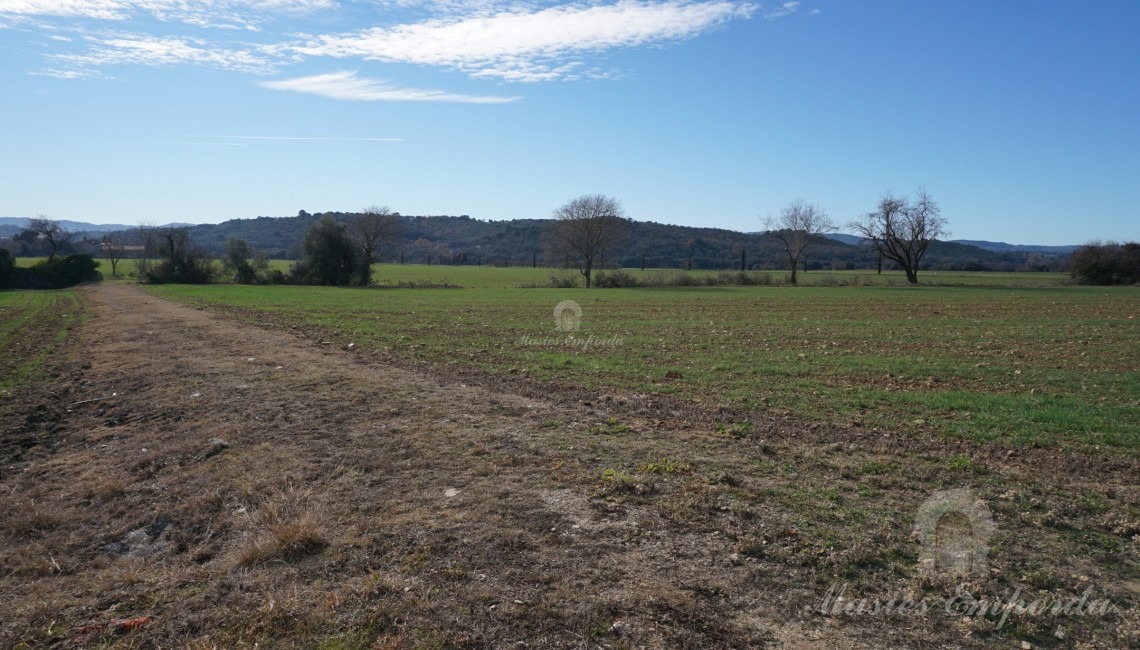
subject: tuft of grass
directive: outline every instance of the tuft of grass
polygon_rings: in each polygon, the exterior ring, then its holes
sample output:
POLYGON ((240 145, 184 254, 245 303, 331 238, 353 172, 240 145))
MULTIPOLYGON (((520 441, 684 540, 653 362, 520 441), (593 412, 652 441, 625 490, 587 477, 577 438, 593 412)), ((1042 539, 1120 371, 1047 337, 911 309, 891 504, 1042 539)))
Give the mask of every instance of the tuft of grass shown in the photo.
POLYGON ((988 472, 985 466, 973 460, 970 456, 963 454, 956 454, 946 459, 945 463, 948 468, 952 470, 964 472, 971 472, 977 474, 984 474, 988 472))
POLYGON ((885 463, 873 459, 864 463, 859 469, 859 473, 863 475, 879 476, 893 473, 899 471, 901 467, 898 462, 893 461, 885 463))
POLYGON ((655 462, 648 462, 641 465, 638 470, 639 473, 683 474, 692 468, 689 464, 669 458, 664 458, 655 462))
POLYGON ((723 423, 718 426, 718 433, 722 435, 727 435, 736 438, 740 438, 747 437, 751 432, 751 424, 748 422, 739 422, 735 423, 723 423))
POLYGON ((253 533, 239 551, 236 563, 239 568, 274 561, 292 562, 320 552, 329 545, 320 516, 312 509, 298 509, 291 505, 282 506, 272 501, 265 503, 255 517, 257 524, 253 533))
POLYGON ((603 423, 595 425, 590 428, 590 432, 594 434, 605 435, 621 435, 632 431, 632 428, 628 425, 618 422, 616 418, 611 417, 603 423))

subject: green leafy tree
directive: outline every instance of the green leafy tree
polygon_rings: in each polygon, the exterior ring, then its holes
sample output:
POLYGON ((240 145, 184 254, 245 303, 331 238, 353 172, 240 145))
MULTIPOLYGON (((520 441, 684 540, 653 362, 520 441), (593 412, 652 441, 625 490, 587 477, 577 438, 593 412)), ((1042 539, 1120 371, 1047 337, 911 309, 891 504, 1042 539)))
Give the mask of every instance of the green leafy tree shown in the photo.
POLYGON ((254 282, 257 275, 249 260, 253 255, 253 251, 244 239, 236 238, 228 238, 224 244, 222 262, 224 271, 228 279, 236 283, 247 284, 254 282))
POLYGON ((14 283, 16 271, 15 261, 10 252, 5 249, 0 249, 0 289, 11 287, 14 283))
POLYGON ((306 231, 302 244, 303 257, 291 269, 291 278, 295 283, 308 284, 346 286, 357 284, 366 285, 370 279, 367 262, 362 264, 363 257, 344 226, 329 215, 324 215, 306 231))
POLYGON ((1081 284, 1104 285, 1122 284, 1126 285, 1140 282, 1140 244, 1133 242, 1122 244, 1093 242, 1074 250, 1071 262, 1071 276, 1081 284))

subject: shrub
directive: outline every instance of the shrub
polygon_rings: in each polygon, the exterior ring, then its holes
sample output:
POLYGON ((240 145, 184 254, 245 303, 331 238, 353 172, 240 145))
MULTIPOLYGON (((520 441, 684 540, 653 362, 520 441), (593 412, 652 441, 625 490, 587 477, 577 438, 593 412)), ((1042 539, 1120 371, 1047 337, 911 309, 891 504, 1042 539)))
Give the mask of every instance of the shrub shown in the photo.
POLYGON ((563 275, 551 274, 550 279, 550 286, 553 288, 576 288, 578 285, 578 281, 576 277, 572 275, 563 275))
POLYGON ((0 288, 29 289, 58 289, 76 285, 82 282, 100 280, 103 276, 96 270, 99 265, 89 254, 79 254, 42 261, 29 268, 16 267, 13 260, 6 250, 0 250, 0 288))
POLYGON ((1140 281, 1140 244, 1133 242, 1123 244, 1094 242, 1078 248, 1073 254, 1071 266, 1071 277, 1081 284, 1101 285, 1134 284, 1140 281))
POLYGON ((165 228, 148 231, 145 236, 147 250, 155 252, 161 261, 153 263, 148 259, 142 259, 136 262, 140 281, 153 284, 177 283, 184 284, 205 284, 212 281, 214 272, 209 256, 192 241, 187 228, 165 228))
POLYGON ((325 215, 307 230, 302 243, 303 257, 290 270, 290 281, 300 284, 331 285, 338 286, 358 285, 367 286, 371 279, 370 261, 358 252, 344 225, 337 222, 331 215, 325 215))
POLYGON ((0 289, 9 287, 13 283, 16 273, 15 268, 15 262, 10 252, 5 249, 0 249, 0 289))
POLYGON ((626 288, 640 286, 636 277, 622 270, 615 270, 613 271, 601 271, 597 272, 593 284, 598 288, 626 288))

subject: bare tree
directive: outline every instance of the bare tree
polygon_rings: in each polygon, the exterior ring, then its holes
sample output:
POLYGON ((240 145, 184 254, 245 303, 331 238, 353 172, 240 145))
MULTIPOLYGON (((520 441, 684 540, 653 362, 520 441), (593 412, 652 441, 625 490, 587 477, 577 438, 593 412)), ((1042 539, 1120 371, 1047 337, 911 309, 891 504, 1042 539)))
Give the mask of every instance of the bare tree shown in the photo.
POLYGON ((112 276, 117 278, 117 264, 125 255, 127 248, 127 233, 120 231, 104 234, 100 241, 100 248, 103 255, 110 261, 112 269, 112 276))
POLYGON ((141 221, 134 231, 134 237, 141 245, 141 251, 135 262, 136 274, 140 283, 144 281, 153 269, 155 265, 154 259, 157 249, 157 228, 153 222, 141 221))
POLYGON ((69 243, 74 234, 55 220, 48 219, 43 215, 37 215, 37 217, 30 220, 29 230, 33 231, 47 243, 50 249, 49 261, 55 257, 59 250, 69 243))
POLYGON ((905 197, 896 197, 889 193, 882 197, 876 210, 863 216, 861 220, 853 222, 848 226, 866 240, 872 249, 885 258, 894 261, 902 267, 909 283, 916 284, 921 260, 931 242, 948 234, 945 221, 938 206, 925 190, 919 190, 913 202, 905 197))
POLYGON ((548 232, 548 242, 554 253, 562 253, 575 263, 584 277, 588 289, 591 285, 592 271, 599 261, 604 261, 606 252, 614 247, 624 234, 626 224, 620 202, 607 196, 599 194, 582 196, 570 201, 553 212, 555 219, 548 232))
POLYGON ((204 250, 198 247, 191 238, 189 227, 168 227, 158 228, 146 228, 142 230, 147 249, 152 251, 159 261, 153 264, 150 258, 151 252, 146 252, 137 267, 140 281, 156 284, 169 283, 194 284, 204 284, 212 281, 213 269, 211 260, 204 250))
POLYGON ((377 254, 386 246, 395 243, 399 234, 399 214, 393 212, 386 206, 372 206, 367 208, 360 214, 349 220, 348 225, 349 234, 357 244, 363 254, 365 261, 370 264, 378 261, 377 254))
POLYGON ((797 271, 800 258, 805 249, 815 240, 825 233, 833 231, 837 228, 828 215, 818 206, 806 203, 803 199, 797 199, 784 207, 778 217, 766 217, 765 227, 769 233, 783 243, 789 262, 791 273, 790 280, 793 285, 797 283, 797 271))

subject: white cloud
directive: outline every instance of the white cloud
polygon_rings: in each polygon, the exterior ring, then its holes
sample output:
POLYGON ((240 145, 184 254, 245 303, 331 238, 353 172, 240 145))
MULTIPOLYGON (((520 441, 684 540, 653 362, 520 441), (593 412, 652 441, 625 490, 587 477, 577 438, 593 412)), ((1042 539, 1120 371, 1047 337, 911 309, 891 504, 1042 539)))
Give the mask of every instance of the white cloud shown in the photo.
POLYGON ((624 0, 610 5, 564 5, 537 10, 521 9, 457 18, 437 18, 415 23, 369 29, 356 33, 310 37, 307 42, 285 48, 301 55, 372 60, 456 68, 476 77, 490 77, 513 81, 537 81, 564 78, 579 63, 575 59, 585 53, 689 39, 734 19, 749 18, 756 8, 753 4, 721 0, 694 2, 683 0, 656 2, 624 0))
POLYGON ((450 93, 442 91, 402 88, 386 81, 357 77, 355 72, 342 71, 331 73, 290 79, 261 82, 261 86, 272 89, 308 93, 340 100, 379 101, 425 101, 471 103, 506 103, 516 101, 519 97, 487 96, 479 96, 450 93))
POLYGON ((144 35, 121 35, 109 37, 87 37, 94 44, 93 48, 85 53, 51 55, 53 60, 74 66, 81 70, 103 66, 129 64, 151 66, 166 66, 189 63, 211 66, 232 71, 252 73, 266 73, 274 69, 274 63, 262 56, 248 50, 233 50, 216 47, 200 39, 172 37, 156 37, 144 35))
MULTIPOLYGON (((787 2, 768 13, 748 0, 580 0, 566 4, 550 4, 561 0, 369 0, 374 6, 420 12, 425 18, 350 32, 287 36, 271 31, 273 21, 284 15, 299 15, 337 8, 343 0, 0 0, 0 26, 7 20, 44 31, 50 47, 45 68, 32 74, 68 79, 101 77, 100 68, 117 65, 169 66, 197 65, 244 73, 272 74, 282 67, 316 57, 398 63, 458 70, 472 78, 514 82, 621 78, 623 71, 601 64, 605 52, 639 47, 667 45, 696 37, 728 23, 761 14, 769 18, 797 11, 798 2, 787 2), (109 30, 107 23, 132 26, 153 24, 148 18, 158 19, 164 31, 127 34, 109 30), (208 37, 193 28, 212 28, 208 37)), ((401 87, 347 71, 265 83, 266 87, 352 100, 504 103, 519 100, 516 96, 472 95, 401 87)), ((337 12, 329 12, 322 19, 341 19, 337 12)))
POLYGON ((106 78, 101 72, 93 70, 62 70, 50 68, 35 72, 27 73, 32 76, 41 76, 67 80, 86 79, 93 79, 106 78))
POLYGON ((785 2, 776 9, 769 11, 764 14, 764 18, 770 21, 793 14, 797 12, 801 3, 797 1, 790 1, 785 2))
POLYGON ((293 136, 240 136, 229 135, 217 137, 221 139, 254 140, 281 141, 340 141, 363 142, 403 142, 403 138, 354 137, 315 137, 293 136))
POLYGON ((69 17, 80 16, 92 18, 113 20, 126 18, 128 13, 124 11, 128 4, 120 0, 0 0, 0 14, 10 14, 20 16, 52 16, 69 17))
POLYGON ((0 16, 53 17, 124 21, 143 15, 149 15, 164 21, 178 21, 202 27, 232 27, 255 28, 263 20, 277 14, 301 14, 334 7, 336 0, 0 0, 0 16))

